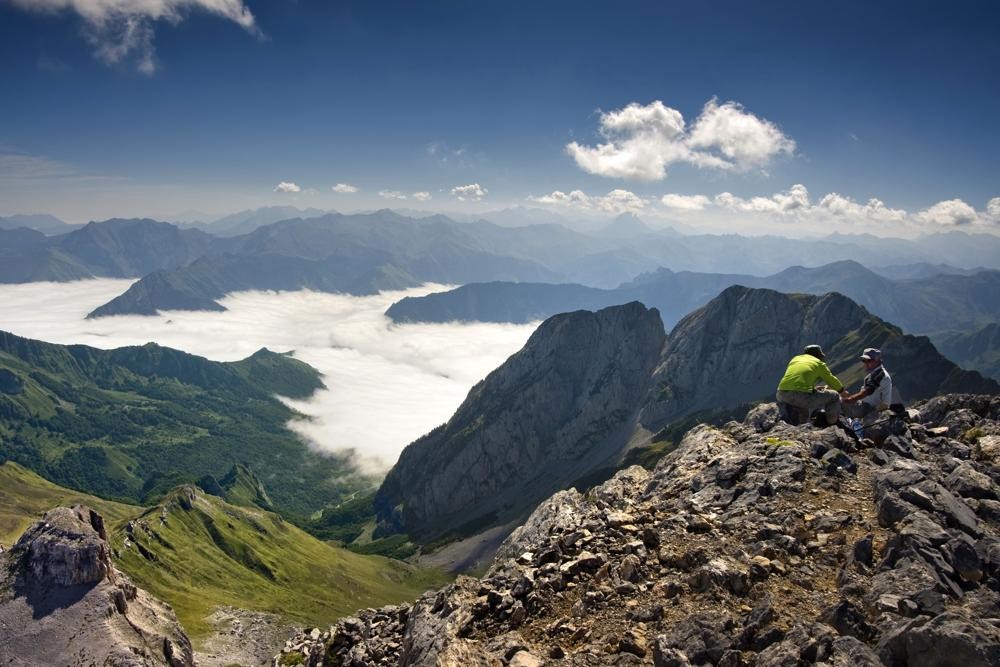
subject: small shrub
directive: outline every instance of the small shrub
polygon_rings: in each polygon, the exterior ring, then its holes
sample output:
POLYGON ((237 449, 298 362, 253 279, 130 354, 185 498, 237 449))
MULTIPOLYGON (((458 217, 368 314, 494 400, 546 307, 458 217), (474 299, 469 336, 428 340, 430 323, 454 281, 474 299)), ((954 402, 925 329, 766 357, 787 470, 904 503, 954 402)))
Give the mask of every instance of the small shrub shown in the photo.
POLYGON ((979 439, 985 435, 985 433, 982 428, 978 427, 974 427, 967 430, 962 436, 965 441, 975 445, 979 439))

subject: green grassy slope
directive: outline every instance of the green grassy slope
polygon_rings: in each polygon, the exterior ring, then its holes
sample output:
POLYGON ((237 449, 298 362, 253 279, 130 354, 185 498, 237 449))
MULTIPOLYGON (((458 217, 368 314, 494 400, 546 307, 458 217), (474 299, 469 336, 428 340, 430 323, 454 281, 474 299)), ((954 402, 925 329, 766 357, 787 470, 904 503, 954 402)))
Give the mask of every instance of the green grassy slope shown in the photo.
POLYGON ((103 500, 95 496, 67 489, 47 481, 33 472, 13 462, 8 462, 0 465, 0 544, 10 546, 17 540, 27 527, 39 519, 44 512, 61 505, 87 504, 103 515, 110 526, 141 513, 142 507, 103 500))
POLYGON ((292 623, 322 626, 362 608, 413 599, 427 589, 437 587, 447 580, 442 574, 385 558, 357 554, 314 538, 273 513, 253 508, 237 507, 191 486, 171 490, 160 504, 147 508, 112 502, 60 487, 11 461, 0 466, 0 543, 9 547, 27 527, 54 506, 82 503, 95 508, 106 519, 117 565, 141 587, 172 605, 185 628, 197 641, 212 630, 204 618, 220 605, 274 613, 292 623))
POLYGON ((239 462, 255 472, 267 488, 275 510, 288 517, 306 517, 360 489, 368 489, 373 481, 353 475, 346 459, 315 454, 285 426, 299 415, 275 398, 274 394, 303 398, 322 385, 316 370, 288 356, 263 350, 239 362, 221 363, 152 344, 106 351, 80 345, 62 346, 26 339, 0 331, 0 461, 13 460, 63 486, 135 504, 155 502, 164 492, 182 483, 194 482, 208 475, 220 480, 239 462))
POLYGON ((361 608, 413 599, 428 588, 438 586, 445 580, 442 575, 381 557, 360 555, 322 542, 272 513, 257 509, 233 506, 190 485, 174 490, 161 503, 115 531, 113 541, 120 566, 149 591, 171 603, 188 632, 197 638, 210 630, 203 621, 216 605, 229 605, 275 613, 296 622, 321 626, 361 608))

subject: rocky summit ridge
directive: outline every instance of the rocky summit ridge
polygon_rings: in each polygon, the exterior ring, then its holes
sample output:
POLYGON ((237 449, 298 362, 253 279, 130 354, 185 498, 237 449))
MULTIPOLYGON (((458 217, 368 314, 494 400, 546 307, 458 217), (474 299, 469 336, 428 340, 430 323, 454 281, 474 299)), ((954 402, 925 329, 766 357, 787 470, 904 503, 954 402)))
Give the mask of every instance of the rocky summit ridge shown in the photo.
POLYGON ((103 519, 97 512, 85 506, 52 508, 41 520, 26 531, 10 551, 0 554, 0 665, 32 666, 43 665, 113 665, 117 667, 192 667, 194 663, 191 644, 170 607, 134 585, 131 580, 114 566, 103 519))
POLYGON ((602 481, 622 465, 630 451, 663 443, 680 422, 707 410, 730 410, 771 397, 789 359, 811 343, 822 344, 833 372, 856 388, 864 375, 857 356, 864 347, 881 347, 896 386, 907 402, 945 393, 998 393, 1000 384, 959 367, 939 354, 927 338, 907 335, 841 294, 803 295, 732 286, 665 333, 657 311, 635 302, 594 312, 580 311, 556 315, 542 323, 522 349, 475 387, 448 423, 406 447, 382 484, 375 502, 382 535, 399 531, 424 544, 443 538, 472 535, 488 527, 521 522, 540 501, 560 489, 602 481))
POLYGON ((447 588, 427 593, 412 604, 364 610, 325 631, 312 629, 289 640, 273 665, 425 666, 654 665, 658 667, 828 665, 985 667, 1000 664, 1000 396, 942 395, 913 406, 906 419, 884 412, 859 441, 837 427, 790 426, 778 420, 775 404, 758 405, 742 422, 696 427, 651 471, 631 466, 583 495, 572 488, 554 494, 506 539, 484 578, 461 576, 447 588))

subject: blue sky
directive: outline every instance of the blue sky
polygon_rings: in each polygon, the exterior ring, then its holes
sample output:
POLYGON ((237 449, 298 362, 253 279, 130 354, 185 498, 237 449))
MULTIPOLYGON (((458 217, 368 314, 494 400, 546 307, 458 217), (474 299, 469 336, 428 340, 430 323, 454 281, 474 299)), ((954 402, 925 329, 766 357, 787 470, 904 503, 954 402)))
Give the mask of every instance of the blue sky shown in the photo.
MULTIPOLYGON (((830 192, 861 208, 825 206, 856 226, 869 220, 868 199, 875 198, 913 223, 994 225, 989 202, 1000 195, 1000 134, 994 127, 1000 112, 1000 12, 994 3, 846 2, 429 2, 279 0, 0 0, 0 74, 5 102, 0 108, 0 214, 46 211, 74 220, 143 213, 165 217, 190 209, 215 214, 274 202, 346 210, 390 204, 447 210, 482 210, 524 203, 583 213, 629 210, 672 217, 801 216, 830 192), (755 121, 750 136, 711 135, 698 154, 691 132, 706 104, 714 99, 731 110, 729 128, 755 121), (683 115, 685 135, 648 144, 653 101, 683 115), (749 159, 732 141, 758 142, 769 127, 780 134, 749 159), (624 133, 611 129, 606 115, 637 105, 624 133), (474 184, 488 193, 459 199, 453 188, 474 184), (650 152, 666 160, 665 172, 642 162, 650 152), (665 207, 660 197, 671 194, 705 199, 669 200, 684 207, 665 207), (133 27, 131 49, 123 49, 122 26, 133 27), (940 213, 918 216, 940 202, 956 201, 940 213), (157 17, 154 7, 177 7, 175 16, 157 17), (358 188, 353 194, 331 192, 337 182, 358 188), (808 190, 806 209, 792 187, 801 184, 808 190), (275 192, 281 182, 296 184, 299 192, 275 192), (127 7, 126 15, 104 12, 108 5, 127 7), (615 189, 635 195, 606 198, 615 189), (586 194, 554 199, 553 192, 586 194), (567 145, 581 146, 577 160, 567 145), (593 154, 604 143, 611 154, 593 154)), ((873 215, 877 222, 899 222, 899 215, 873 215)))

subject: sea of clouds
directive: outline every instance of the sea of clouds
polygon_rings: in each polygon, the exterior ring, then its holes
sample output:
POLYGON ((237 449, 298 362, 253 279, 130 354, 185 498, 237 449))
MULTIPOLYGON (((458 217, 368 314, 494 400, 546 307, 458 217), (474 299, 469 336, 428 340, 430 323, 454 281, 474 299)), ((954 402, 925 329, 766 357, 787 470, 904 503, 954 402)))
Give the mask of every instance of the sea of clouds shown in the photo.
POLYGON ((447 288, 439 284, 363 297, 303 291, 274 293, 254 291, 231 294, 221 301, 226 312, 166 311, 156 317, 122 316, 85 320, 85 314, 129 288, 130 280, 97 279, 67 283, 35 283, 0 286, 0 329, 26 337, 62 344, 80 343, 106 349, 154 342, 219 361, 241 360, 262 347, 279 352, 294 351, 294 356, 320 370, 328 387, 305 401, 282 399, 309 418, 289 425, 314 447, 322 451, 353 450, 366 472, 385 472, 406 445, 449 419, 473 385, 522 347, 538 324, 393 324, 383 313, 391 304, 405 296, 418 296, 447 288))

